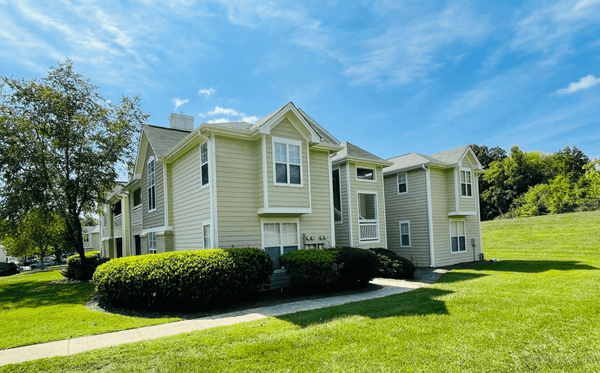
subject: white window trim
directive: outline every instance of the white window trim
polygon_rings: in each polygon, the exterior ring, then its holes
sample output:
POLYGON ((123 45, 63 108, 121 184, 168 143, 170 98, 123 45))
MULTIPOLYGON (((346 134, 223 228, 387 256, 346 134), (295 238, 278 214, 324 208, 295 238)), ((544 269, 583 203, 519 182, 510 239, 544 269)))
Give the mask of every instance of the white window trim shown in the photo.
POLYGON ((89 233, 85 232, 82 232, 82 240, 84 244, 89 243, 90 241, 89 237, 89 233))
MULTIPOLYGON (((450 250, 451 254, 459 254, 468 253, 467 236, 466 220, 464 219, 450 219, 449 221, 450 245, 450 250), (460 251, 460 242, 459 245, 459 251, 453 252, 452 249, 452 223, 454 222, 462 222, 463 224, 464 229, 465 245, 465 249, 464 251, 460 251)), ((461 236, 456 236, 459 237, 461 236)))
POLYGON ((412 237, 410 227, 410 221, 408 220, 401 220, 403 221, 399 221, 399 233, 400 243, 400 247, 404 248, 408 248, 412 247, 412 237), (407 224, 408 226, 408 234, 409 242, 408 246, 404 245, 402 245, 402 230, 401 228, 402 224, 407 224))
POLYGON ((156 193, 156 162, 154 156, 150 157, 147 163, 146 182, 146 188, 148 196, 148 212, 151 212, 156 211, 156 200, 157 202, 156 193), (154 204, 153 209, 150 209, 150 194, 149 192, 150 188, 148 185, 148 175, 149 165, 151 162, 155 162, 153 164, 154 168, 153 175, 154 182, 152 186, 154 187, 154 204))
POLYGON ((213 243, 212 236, 213 235, 209 236, 210 241, 208 247, 204 246, 205 239, 204 232, 205 232, 204 228, 205 226, 209 226, 209 234, 213 232, 211 232, 211 226, 210 228, 211 222, 209 221, 204 221, 202 224, 202 231, 203 243, 203 247, 204 249, 208 249, 213 248, 212 241, 213 243))
MULTIPOLYGON (((339 167, 338 168, 334 168, 332 171, 332 182, 333 180, 333 171, 338 171, 339 179, 339 186, 340 206, 341 220, 339 221, 335 221, 335 216, 334 219, 335 224, 341 224, 344 222, 343 205, 342 191, 341 180, 341 171, 339 167)), ((332 195, 332 200, 333 198, 333 193, 332 195)), ((332 187, 335 188, 335 186, 332 187)), ((332 204, 333 206, 333 201, 332 204)))
POLYGON ((374 183, 372 182, 377 182, 377 169, 372 167, 367 167, 359 165, 355 165, 355 176, 357 181, 365 182, 369 182, 374 183), (363 179, 359 179, 358 176, 358 168, 369 170, 372 170, 373 172, 373 180, 363 179))
POLYGON ((459 194, 462 198, 473 198, 474 193, 474 189, 473 185, 474 175, 472 169, 465 167, 460 167, 459 170, 458 174, 459 194), (466 195, 462 195, 462 186, 461 175, 461 171, 468 171, 470 174, 471 178, 471 182, 469 183, 464 182, 466 183, 464 184, 470 184, 471 186, 471 196, 466 195))
MULTIPOLYGON (((368 243, 380 243, 381 237, 380 239, 381 233, 380 235, 379 208, 378 204, 379 202, 378 193, 373 191, 357 191, 357 218, 358 232, 359 244, 368 243), (375 195, 375 213, 376 219, 374 220, 377 224, 377 239, 361 239, 360 234, 360 222, 361 224, 360 215, 360 194, 370 194, 375 195)), ((365 222, 373 222, 371 221, 362 221, 365 222)))
POLYGON ((404 173, 398 173, 397 176, 396 184, 397 194, 399 195, 403 195, 408 193, 408 176, 407 172, 402 172, 404 173), (400 185, 399 181, 400 175, 404 175, 405 177, 406 188, 406 192, 400 192, 400 190, 399 185, 400 185))
MULTIPOLYGON (((272 137, 272 169, 273 185, 277 186, 296 187, 303 187, 304 181, 303 168, 303 149, 301 141, 284 138, 272 137), (276 153, 275 155, 276 148, 275 143, 282 143, 282 144, 299 146, 300 150, 300 184, 282 183, 278 183, 276 180, 276 153)), ((287 154, 287 161, 288 171, 287 173, 289 181, 290 174, 289 169, 289 147, 286 146, 287 154)))
POLYGON ((200 172, 200 175, 201 189, 205 188, 210 186, 211 180, 212 179, 210 173, 210 154, 209 143, 206 141, 199 145, 200 172), (208 181, 206 184, 202 184, 202 167, 206 163, 208 170, 207 169, 208 174, 208 181), (202 146, 205 145, 206 143, 207 153, 207 161, 203 163, 202 160, 202 146))
MULTIPOLYGON (((301 230, 300 225, 300 218, 261 218, 261 245, 263 252, 266 252, 265 248, 264 225, 267 223, 297 223, 298 245, 298 250, 302 250, 302 243, 300 239, 300 234, 301 230)), ((285 272, 285 268, 283 266, 279 269, 275 269, 274 273, 280 273, 285 272)), ((280 255, 284 254, 281 252, 282 248, 280 248, 280 255)))

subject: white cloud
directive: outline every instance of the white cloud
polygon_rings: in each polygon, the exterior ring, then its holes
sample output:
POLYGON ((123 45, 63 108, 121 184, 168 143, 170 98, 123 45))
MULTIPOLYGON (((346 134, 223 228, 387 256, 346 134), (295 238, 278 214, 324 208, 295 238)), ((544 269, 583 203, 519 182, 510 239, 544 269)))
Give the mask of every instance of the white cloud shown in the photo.
POLYGON ((591 74, 587 76, 582 78, 578 82, 574 83, 570 83, 569 87, 562 89, 557 90, 555 94, 561 95, 570 94, 580 90, 590 88, 595 85, 600 83, 600 78, 596 78, 591 74))
POLYGON ((227 118, 217 118, 219 119, 209 120, 207 123, 211 124, 216 123, 227 123, 231 121, 227 118))
POLYGON ((208 89, 200 89, 198 92, 199 95, 202 96, 209 97, 211 94, 217 92, 214 89, 210 88, 208 89))
POLYGON ((254 124, 255 123, 258 121, 259 117, 255 116, 250 116, 246 117, 242 117, 241 121, 254 124))
POLYGON ((182 106, 183 105, 189 101, 189 99, 182 100, 177 98, 173 98, 172 101, 173 104, 175 104, 175 106, 173 110, 176 111, 178 107, 182 106))
POLYGON ((227 115, 240 116, 244 116, 244 114, 240 113, 233 109, 228 108, 224 108, 217 106, 216 106, 214 110, 207 113, 209 115, 227 115))
POLYGON ((578 11, 588 6, 590 6, 597 3, 600 3, 600 0, 581 0, 574 6, 573 11, 578 11))

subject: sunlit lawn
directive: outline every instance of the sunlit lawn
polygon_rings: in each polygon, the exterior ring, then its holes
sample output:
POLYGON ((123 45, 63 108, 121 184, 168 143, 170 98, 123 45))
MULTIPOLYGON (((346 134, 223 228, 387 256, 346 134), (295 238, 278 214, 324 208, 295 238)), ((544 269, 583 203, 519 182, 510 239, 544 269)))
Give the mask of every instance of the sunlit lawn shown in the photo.
POLYGON ((142 372, 247 371, 430 372, 510 372, 518 371, 600 372, 600 212, 488 222, 483 225, 484 249, 487 258, 497 257, 500 262, 470 269, 452 271, 431 287, 389 297, 175 336, 87 352, 67 357, 60 357, 4 367, 4 371, 87 371, 142 372))

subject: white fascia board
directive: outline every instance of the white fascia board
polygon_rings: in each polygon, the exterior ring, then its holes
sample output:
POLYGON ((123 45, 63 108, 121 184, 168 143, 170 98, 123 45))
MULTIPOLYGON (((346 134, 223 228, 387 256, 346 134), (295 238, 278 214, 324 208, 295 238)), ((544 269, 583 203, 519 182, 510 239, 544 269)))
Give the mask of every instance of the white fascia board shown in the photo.
POLYGON ((270 207, 268 208, 260 208, 256 211, 258 215, 271 214, 294 214, 292 215, 308 214, 312 213, 312 208, 299 208, 277 207, 270 207))
POLYGON ((452 211, 447 214, 447 216, 451 217, 468 216, 476 216, 477 214, 477 212, 473 211, 452 211))
MULTIPOLYGON (((316 132, 312 128, 302 115, 293 104, 294 103, 290 102, 280 110, 277 114, 272 117, 259 128, 259 132, 265 134, 270 134, 272 128, 278 124, 285 117, 287 113, 291 111, 309 133, 311 135, 307 138, 301 131, 299 131, 306 140, 312 143, 316 144, 320 144, 321 142, 320 138, 316 132)), ((293 124, 294 125, 293 121, 289 121, 293 124)))

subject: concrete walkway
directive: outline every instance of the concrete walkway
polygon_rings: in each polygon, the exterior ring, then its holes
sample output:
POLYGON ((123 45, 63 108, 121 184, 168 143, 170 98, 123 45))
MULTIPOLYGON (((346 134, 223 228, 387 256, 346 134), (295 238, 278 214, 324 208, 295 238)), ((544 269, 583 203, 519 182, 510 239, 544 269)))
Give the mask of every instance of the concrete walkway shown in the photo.
POLYGON ((65 356, 95 349, 159 338, 221 326, 226 326, 286 314, 329 307, 354 302, 384 297, 405 292, 425 286, 435 282, 428 279, 423 282, 405 281, 378 278, 370 282, 383 287, 374 291, 309 300, 295 302, 246 310, 207 317, 127 330, 97 335, 76 338, 15 348, 0 351, 0 366, 10 364, 20 363, 37 359, 58 356, 65 356))

